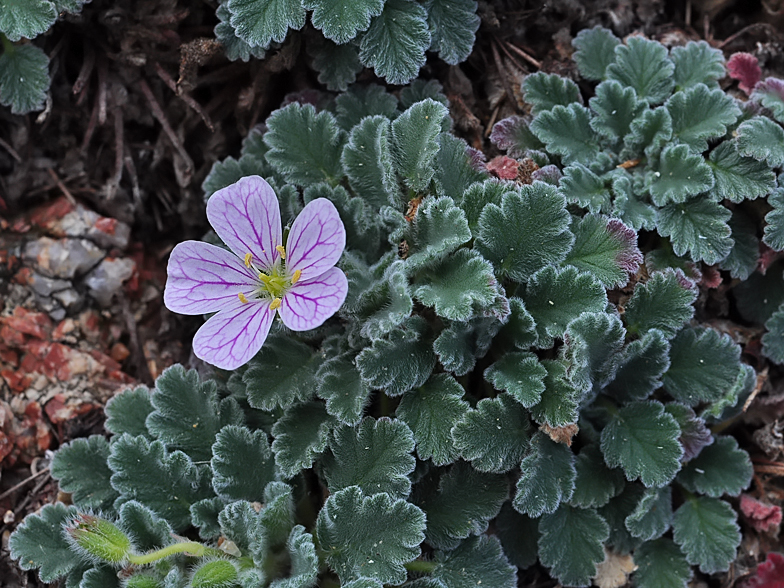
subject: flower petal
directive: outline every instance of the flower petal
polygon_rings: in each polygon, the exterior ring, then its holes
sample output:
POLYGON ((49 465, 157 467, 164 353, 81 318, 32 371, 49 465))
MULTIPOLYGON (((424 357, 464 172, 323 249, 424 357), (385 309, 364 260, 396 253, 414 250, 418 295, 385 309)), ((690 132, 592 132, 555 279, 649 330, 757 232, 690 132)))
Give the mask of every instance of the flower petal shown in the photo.
POLYGON ((267 182, 259 176, 248 176, 229 186, 215 192, 208 200, 206 209, 208 220, 218 235, 228 247, 243 260, 247 252, 252 254, 254 262, 266 268, 271 268, 279 256, 275 246, 282 244, 282 234, 280 212, 277 196, 267 182))
POLYGON ((318 198, 308 203, 295 220, 291 228, 286 246, 287 258, 286 263, 288 271, 292 273, 297 270, 302 270, 302 279, 311 279, 319 276, 337 263, 345 247, 346 239, 346 232, 337 210, 332 202, 324 198, 318 198))
POLYGON ((164 293, 164 303, 169 310, 183 314, 199 315, 219 310, 234 300, 238 301, 238 294, 242 293, 247 296, 258 287, 258 281, 252 271, 247 269, 236 255, 217 246, 197 241, 187 241, 177 245, 170 254, 167 270, 168 276, 164 293))
POLYGON ((193 342, 194 353, 199 358, 221 369, 232 370, 248 362, 261 348, 269 332, 275 313, 270 307, 270 300, 256 300, 246 303, 236 300, 231 305, 210 318, 195 334, 193 342))
POLYGON ((316 278, 298 282, 284 295, 279 311, 281 318, 286 326, 295 331, 303 331, 315 328, 322 324, 339 309, 345 300, 348 288, 347 278, 340 269, 332 267, 316 278))

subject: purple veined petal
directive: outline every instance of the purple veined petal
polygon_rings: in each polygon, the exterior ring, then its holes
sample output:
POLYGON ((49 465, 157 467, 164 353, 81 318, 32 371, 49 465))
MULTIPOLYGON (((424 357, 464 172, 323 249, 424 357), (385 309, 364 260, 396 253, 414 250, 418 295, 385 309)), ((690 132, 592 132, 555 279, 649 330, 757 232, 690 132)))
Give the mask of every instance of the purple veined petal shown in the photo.
POLYGON ((194 353, 199 358, 221 369, 232 370, 248 362, 261 348, 268 335, 275 313, 270 307, 270 299, 256 299, 244 304, 238 299, 209 319, 195 334, 193 342, 194 353))
POLYGON ((167 270, 168 276, 164 293, 164 303, 169 310, 183 314, 195 315, 214 312, 226 307, 229 303, 239 300, 238 294, 243 293, 247 296, 258 287, 258 281, 253 272, 245 267, 242 260, 232 253, 214 245, 196 241, 187 241, 177 245, 170 254, 167 270))
POLYGON ((332 267, 318 277, 308 280, 297 282, 284 296, 280 307, 278 311, 285 325, 295 331, 303 331, 315 328, 322 324, 339 309, 345 300, 348 289, 348 284, 346 276, 340 269, 332 267))
POLYGON ((266 268, 272 267, 279 256, 276 246, 282 244, 282 235, 280 211, 277 197, 267 182, 259 176, 248 176, 229 186, 215 192, 208 200, 206 209, 208 220, 215 231, 227 246, 243 260, 247 252, 252 254, 254 263, 266 268))
POLYGON ((308 203, 297 217, 292 225, 286 246, 286 263, 288 271, 292 273, 297 270, 302 270, 302 279, 311 279, 320 275, 335 265, 340 258, 345 247, 346 232, 337 210, 332 202, 324 198, 318 198, 308 203))

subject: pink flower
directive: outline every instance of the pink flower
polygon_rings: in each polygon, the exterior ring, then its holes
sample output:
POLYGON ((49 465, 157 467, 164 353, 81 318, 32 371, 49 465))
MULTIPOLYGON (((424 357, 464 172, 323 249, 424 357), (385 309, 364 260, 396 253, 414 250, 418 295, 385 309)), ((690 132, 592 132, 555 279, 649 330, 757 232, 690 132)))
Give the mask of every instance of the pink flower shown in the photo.
POLYGON ((334 204, 321 197, 308 203, 293 223, 284 249, 279 205, 275 193, 265 180, 257 176, 249 176, 212 194, 207 205, 207 217, 214 230, 232 252, 203 242, 187 241, 177 245, 170 255, 164 301, 167 308, 178 313, 194 315, 216 312, 196 333, 193 343, 195 356, 222 369, 234 369, 248 362, 261 349, 277 312, 287 327, 295 331, 310 330, 321 325, 340 308, 346 298, 348 286, 344 273, 334 266, 342 255, 346 238, 345 229, 334 204))

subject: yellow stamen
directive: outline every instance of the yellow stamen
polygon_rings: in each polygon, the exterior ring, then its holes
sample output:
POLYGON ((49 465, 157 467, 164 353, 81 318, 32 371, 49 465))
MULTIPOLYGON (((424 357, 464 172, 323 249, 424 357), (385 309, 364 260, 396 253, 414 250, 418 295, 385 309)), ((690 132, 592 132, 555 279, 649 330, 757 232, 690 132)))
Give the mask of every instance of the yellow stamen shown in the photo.
POLYGON ((244 263, 247 268, 250 268, 251 266, 252 254, 250 253, 246 253, 244 259, 244 263))
POLYGON ((285 260, 286 258, 286 254, 285 249, 282 245, 278 245, 277 244, 276 249, 279 253, 281 257, 281 259, 285 260))
POLYGON ((281 302, 282 302, 280 298, 275 298, 270 305, 270 309, 272 310, 276 310, 277 309, 281 306, 281 302))
POLYGON ((291 285, 296 284, 299 280, 301 276, 302 271, 298 269, 297 271, 296 269, 291 279, 291 285))
POLYGON ((248 299, 246 297, 243 293, 239 293, 238 295, 239 299, 242 303, 248 303, 248 299))

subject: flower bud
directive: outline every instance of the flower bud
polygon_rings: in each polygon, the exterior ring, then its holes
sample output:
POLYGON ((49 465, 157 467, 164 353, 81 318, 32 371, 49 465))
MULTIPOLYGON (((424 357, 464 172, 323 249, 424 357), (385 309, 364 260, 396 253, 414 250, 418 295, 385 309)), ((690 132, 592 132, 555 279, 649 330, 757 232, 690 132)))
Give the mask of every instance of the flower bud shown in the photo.
POLYGON ((238 577, 237 569, 230 561, 223 559, 216 559, 205 563, 198 567, 191 578, 190 586, 193 588, 227 588, 236 585, 238 577))
POLYGON ((78 514, 65 529, 67 533, 77 547, 93 559, 97 559, 101 561, 116 564, 125 562, 132 549, 132 544, 127 535, 111 522, 88 514, 78 514))

